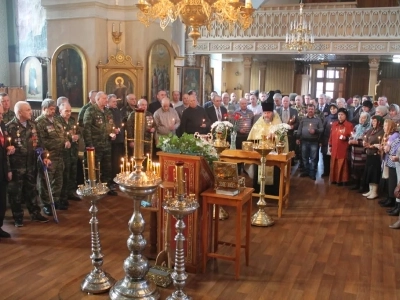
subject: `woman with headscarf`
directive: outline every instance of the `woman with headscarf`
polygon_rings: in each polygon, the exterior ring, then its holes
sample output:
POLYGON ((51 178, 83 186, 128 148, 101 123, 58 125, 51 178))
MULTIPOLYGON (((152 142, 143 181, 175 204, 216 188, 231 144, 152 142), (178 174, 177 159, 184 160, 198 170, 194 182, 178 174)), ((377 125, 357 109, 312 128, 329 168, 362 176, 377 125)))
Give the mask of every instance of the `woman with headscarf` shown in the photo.
POLYGON ((395 104, 391 104, 389 107, 389 118, 394 121, 397 125, 398 128, 400 125, 400 109, 399 105, 395 104))
POLYGON ((381 140, 384 134, 383 129, 383 125, 384 119, 380 116, 372 116, 371 119, 371 129, 367 131, 363 139, 363 145, 365 149, 367 155, 365 167, 363 177, 363 181, 365 186, 369 185, 369 192, 361 194, 369 199, 374 199, 378 197, 378 186, 381 176, 381 157, 379 154, 379 149, 381 140))
POLYGON ((370 123, 371 119, 370 115, 366 112, 361 112, 359 119, 359 124, 355 125, 354 131, 349 141, 349 145, 351 146, 351 172, 353 177, 355 181, 355 185, 350 189, 355 190, 359 190, 360 193, 365 193, 366 186, 362 186, 362 175, 363 175, 367 157, 362 143, 365 134, 371 127, 370 123))
POLYGON ((386 200, 378 202, 383 207, 394 207, 394 209, 389 209, 388 211, 389 215, 398 215, 400 212, 400 208, 399 203, 395 201, 394 190, 397 184, 397 176, 395 162, 390 157, 396 154, 399 146, 399 133, 396 131, 397 127, 395 122, 387 118, 384 122, 384 134, 381 145, 381 150, 383 159, 382 166, 382 179, 387 179, 387 190, 388 192, 386 200))
POLYGON ((330 137, 329 140, 329 145, 331 149, 330 179, 331 183, 338 183, 338 185, 345 185, 349 180, 349 168, 347 151, 349 146, 348 141, 350 137, 353 130, 353 124, 345 119, 348 117, 347 109, 343 108, 338 108, 338 121, 332 124, 330 137))
POLYGON ((330 175, 330 171, 331 153, 328 152, 328 148, 329 140, 331 132, 331 127, 334 122, 337 122, 338 118, 337 116, 338 114, 338 108, 336 104, 333 103, 329 105, 330 113, 325 119, 323 124, 324 130, 321 136, 321 151, 323 158, 324 171, 322 175, 321 174, 322 177, 330 175))

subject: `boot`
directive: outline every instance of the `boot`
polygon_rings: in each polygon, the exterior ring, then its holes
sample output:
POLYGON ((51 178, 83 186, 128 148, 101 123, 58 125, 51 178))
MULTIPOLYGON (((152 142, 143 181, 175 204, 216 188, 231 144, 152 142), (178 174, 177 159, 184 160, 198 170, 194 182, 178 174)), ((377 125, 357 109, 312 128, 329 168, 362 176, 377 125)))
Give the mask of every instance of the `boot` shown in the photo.
POLYGON ((395 198, 392 198, 388 197, 386 202, 385 202, 382 204, 379 205, 382 207, 391 207, 395 206, 396 203, 395 198))
POLYGON ((387 200, 388 202, 389 197, 385 198, 384 198, 378 201, 379 205, 380 205, 386 202, 387 200))
POLYGON ((376 184, 370 184, 371 186, 371 193, 369 195, 368 197, 367 195, 367 199, 371 200, 377 198, 378 196, 377 189, 378 191, 378 185, 376 184))
POLYGON ((366 193, 362 194, 362 196, 367 197, 371 194, 372 190, 372 186, 373 185, 369 184, 369 191, 366 193))
POLYGON ((385 211, 388 213, 390 213, 396 209, 397 209, 400 204, 399 202, 396 202, 394 207, 389 208, 385 211))
POLYGON ((388 226, 391 228, 394 229, 400 229, 400 218, 393 224, 388 226))
POLYGON ((393 216, 399 216, 400 212, 400 206, 398 202, 396 202, 395 205, 396 205, 394 210, 393 210, 389 213, 388 214, 388 215, 393 216))

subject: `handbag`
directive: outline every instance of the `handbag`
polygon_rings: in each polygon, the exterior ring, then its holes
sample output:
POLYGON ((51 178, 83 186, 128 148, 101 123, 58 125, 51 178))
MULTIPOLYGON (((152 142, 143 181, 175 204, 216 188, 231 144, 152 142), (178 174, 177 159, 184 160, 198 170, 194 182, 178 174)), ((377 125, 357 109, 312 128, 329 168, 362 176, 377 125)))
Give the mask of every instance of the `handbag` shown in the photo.
POLYGON ((399 199, 400 197, 400 182, 396 187, 394 191, 394 196, 399 199))

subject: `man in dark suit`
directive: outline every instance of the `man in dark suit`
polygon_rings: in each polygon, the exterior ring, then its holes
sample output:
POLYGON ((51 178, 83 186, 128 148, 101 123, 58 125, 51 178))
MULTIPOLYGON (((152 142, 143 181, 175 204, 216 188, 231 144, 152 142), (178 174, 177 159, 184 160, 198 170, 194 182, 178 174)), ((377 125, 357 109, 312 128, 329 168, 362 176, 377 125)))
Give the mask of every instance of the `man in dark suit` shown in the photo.
POLYGON ((222 103, 222 97, 218 95, 215 95, 213 99, 213 105, 205 109, 207 115, 210 120, 211 124, 218 121, 224 121, 224 117, 227 113, 227 109, 223 106, 221 105, 222 103))
POLYGON ((362 111, 363 111, 362 109, 361 96, 357 95, 356 94, 353 98, 354 111, 353 112, 353 118, 351 119, 349 119, 354 126, 358 124, 359 124, 359 117, 362 111))
POLYGON ((326 117, 330 114, 330 110, 329 105, 326 104, 326 95, 324 94, 320 94, 322 95, 319 95, 317 108, 316 115, 319 115, 321 118, 322 122, 324 121, 325 117, 326 117))
POLYGON ((2 106, 0 104, 0 238, 9 238, 12 236, 2 229, 6 208, 6 198, 7 184, 9 180, 11 180, 12 173, 9 170, 7 160, 7 151, 10 155, 13 151, 14 147, 10 146, 7 147, 8 144, 6 136, 7 136, 4 122, 3 121, 3 113, 4 111, 2 106))
POLYGON ((296 146, 296 137, 294 133, 294 131, 298 129, 299 124, 298 111, 295 109, 290 107, 290 100, 288 96, 286 96, 282 98, 282 106, 276 110, 281 119, 282 123, 286 123, 291 126, 291 128, 288 132, 287 134, 288 140, 289 151, 294 151, 296 146))

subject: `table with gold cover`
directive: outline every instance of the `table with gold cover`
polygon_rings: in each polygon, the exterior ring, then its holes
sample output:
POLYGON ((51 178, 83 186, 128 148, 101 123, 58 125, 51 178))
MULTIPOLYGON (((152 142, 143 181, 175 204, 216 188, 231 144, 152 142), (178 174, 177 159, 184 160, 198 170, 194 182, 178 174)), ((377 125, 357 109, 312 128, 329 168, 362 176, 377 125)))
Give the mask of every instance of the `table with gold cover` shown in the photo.
MULTIPOLYGON (((265 198, 279 201, 278 202, 278 217, 282 217, 282 208, 284 203, 286 209, 289 203, 290 181, 291 160, 295 155, 293 151, 287 153, 277 154, 271 153, 267 155, 266 160, 266 166, 275 166, 280 169, 279 184, 279 192, 278 196, 274 195, 270 195, 266 194, 265 198)), ((226 162, 241 163, 252 164, 261 165, 260 157, 261 158, 260 154, 255 151, 237 150, 232 150, 228 149, 223 151, 220 155, 220 160, 226 162)), ((253 196, 257 196, 259 194, 253 194, 253 196)))

